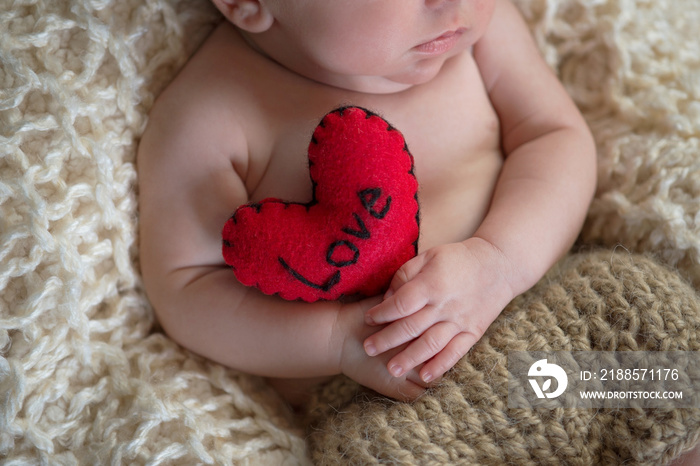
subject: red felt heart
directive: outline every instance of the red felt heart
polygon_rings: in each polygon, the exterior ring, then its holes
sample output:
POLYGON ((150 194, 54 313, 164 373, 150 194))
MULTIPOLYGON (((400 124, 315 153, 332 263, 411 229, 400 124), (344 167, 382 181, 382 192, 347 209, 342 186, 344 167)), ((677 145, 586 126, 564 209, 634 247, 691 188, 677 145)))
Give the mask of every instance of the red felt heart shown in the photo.
POLYGON ((345 107, 327 114, 315 130, 308 151, 310 174, 313 186, 313 199, 305 204, 271 198, 239 207, 225 225, 223 231, 223 257, 241 283, 290 300, 300 299, 310 302, 322 299, 330 300, 352 295, 372 296, 384 292, 398 268, 416 254, 419 231, 418 183, 414 175, 413 159, 400 132, 376 114, 357 107, 345 107))

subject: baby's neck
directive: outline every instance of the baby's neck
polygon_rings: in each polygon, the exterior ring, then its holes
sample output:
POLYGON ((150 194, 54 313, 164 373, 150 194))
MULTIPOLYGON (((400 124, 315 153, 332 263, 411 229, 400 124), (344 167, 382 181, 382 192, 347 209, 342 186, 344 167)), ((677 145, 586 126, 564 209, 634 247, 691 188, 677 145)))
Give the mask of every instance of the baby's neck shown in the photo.
POLYGON ((321 84, 353 92, 368 94, 387 94, 398 93, 409 89, 415 85, 397 82, 385 77, 381 76, 347 75, 337 75, 326 72, 319 68, 315 67, 304 66, 300 64, 295 64, 293 60, 284 61, 276 59, 264 50, 246 31, 236 28, 236 30, 250 48, 262 56, 272 61, 290 71, 305 78, 321 84), (316 72, 308 71, 313 69, 317 70, 316 72))

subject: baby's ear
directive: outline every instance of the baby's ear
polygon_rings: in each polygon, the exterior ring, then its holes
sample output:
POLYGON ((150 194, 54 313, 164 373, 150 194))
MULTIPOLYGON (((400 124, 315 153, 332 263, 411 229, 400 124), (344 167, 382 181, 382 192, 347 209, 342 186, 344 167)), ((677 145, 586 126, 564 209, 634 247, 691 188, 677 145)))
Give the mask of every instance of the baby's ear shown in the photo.
POLYGON ((229 21, 238 27, 250 33, 258 33, 266 31, 272 25, 274 18, 272 14, 265 4, 263 0, 213 0, 213 2, 229 21))

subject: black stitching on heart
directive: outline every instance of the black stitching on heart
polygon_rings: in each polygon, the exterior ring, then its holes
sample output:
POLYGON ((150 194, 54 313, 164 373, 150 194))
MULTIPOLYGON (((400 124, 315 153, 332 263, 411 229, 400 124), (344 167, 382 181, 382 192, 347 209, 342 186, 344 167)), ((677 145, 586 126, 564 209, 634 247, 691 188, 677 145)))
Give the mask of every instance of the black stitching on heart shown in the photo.
POLYGON ((312 200, 305 204, 307 212, 311 207, 319 203, 316 197, 316 191, 318 184, 315 180, 311 179, 312 187, 312 200))
POLYGON ((391 196, 387 197, 385 205, 381 211, 374 210, 373 208, 382 193, 381 188, 368 188, 358 192, 358 195, 364 208, 376 219, 382 219, 386 216, 390 209, 390 205, 392 200, 391 196))
POLYGON ((416 203, 418 206, 418 208, 416 212, 415 219, 416 224, 418 227, 418 234, 413 244, 414 250, 414 254, 418 256, 418 246, 420 235, 420 204, 418 198, 418 193, 417 191, 414 195, 414 199, 416 203))
POLYGON ((278 257, 278 259, 283 268, 287 271, 296 279, 301 282, 305 285, 315 289, 318 289, 322 291, 327 292, 339 283, 340 283, 341 276, 340 271, 336 271, 324 284, 319 284, 312 282, 306 278, 287 264, 282 257, 278 257))
POLYGON ((341 230, 342 231, 363 240, 370 239, 371 235, 369 230, 367 229, 365 224, 362 220, 358 214, 353 212, 353 216, 355 219, 360 230, 356 230, 349 227, 346 227, 341 230))
POLYGON ((354 106, 350 105, 346 105, 337 108, 334 110, 328 113, 324 118, 331 114, 335 113, 342 117, 346 110, 354 108, 358 108, 366 112, 368 112, 366 110, 359 107, 354 106))
POLYGON ((339 240, 331 244, 327 250, 326 261, 331 265, 339 268, 355 264, 358 260, 360 255, 360 251, 352 242, 345 240, 339 240), (352 259, 343 261, 338 261, 334 260, 332 256, 337 246, 346 246, 352 251, 354 255, 352 259))

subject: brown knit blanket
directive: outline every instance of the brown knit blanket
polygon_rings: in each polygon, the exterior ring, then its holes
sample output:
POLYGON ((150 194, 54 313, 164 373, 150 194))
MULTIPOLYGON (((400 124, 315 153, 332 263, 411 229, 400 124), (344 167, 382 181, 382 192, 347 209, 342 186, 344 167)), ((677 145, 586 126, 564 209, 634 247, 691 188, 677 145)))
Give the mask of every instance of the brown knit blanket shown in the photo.
POLYGON ((363 389, 347 378, 339 377, 316 394, 308 413, 309 430, 313 459, 319 464, 442 464, 536 465, 663 464, 696 443, 700 434, 700 416, 697 409, 624 408, 620 409, 509 409, 508 404, 508 351, 700 351, 700 302, 694 290, 674 273, 645 257, 624 252, 599 251, 575 254, 565 259, 535 287, 512 302, 461 362, 447 374, 440 385, 412 404, 394 402, 363 389))

